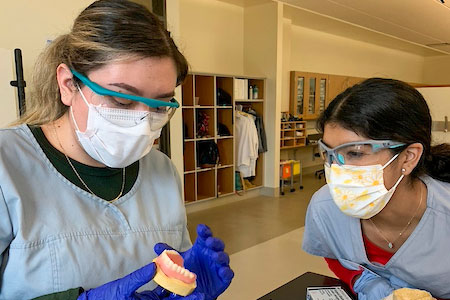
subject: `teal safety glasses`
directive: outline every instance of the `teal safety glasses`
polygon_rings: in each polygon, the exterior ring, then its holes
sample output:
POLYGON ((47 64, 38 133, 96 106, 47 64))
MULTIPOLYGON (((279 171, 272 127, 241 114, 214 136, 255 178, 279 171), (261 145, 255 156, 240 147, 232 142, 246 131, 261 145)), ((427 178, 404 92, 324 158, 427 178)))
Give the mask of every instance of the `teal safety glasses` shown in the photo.
POLYGON ((318 141, 319 151, 321 156, 325 162, 331 165, 335 161, 339 165, 370 165, 374 163, 373 154, 374 154, 383 149, 395 149, 406 145, 407 144, 389 140, 371 140, 346 143, 334 148, 329 148, 321 139, 318 141))
POLYGON ((82 83, 88 87, 95 93, 102 96, 109 96, 126 99, 143 103, 152 108, 160 109, 164 108, 168 113, 176 111, 174 110, 179 107, 179 103, 173 98, 168 102, 160 100, 142 97, 134 95, 126 94, 110 90, 103 87, 92 81, 85 76, 76 71, 71 69, 72 74, 79 79, 82 83))

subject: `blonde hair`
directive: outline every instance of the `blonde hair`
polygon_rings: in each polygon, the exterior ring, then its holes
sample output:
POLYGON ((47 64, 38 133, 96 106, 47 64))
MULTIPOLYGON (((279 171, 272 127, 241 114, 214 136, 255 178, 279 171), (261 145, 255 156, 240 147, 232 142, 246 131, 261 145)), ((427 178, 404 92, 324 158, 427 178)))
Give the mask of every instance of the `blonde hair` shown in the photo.
POLYGON ((32 77, 32 88, 30 97, 27 97, 25 113, 14 125, 20 124, 41 125, 51 122, 61 117, 69 108, 62 103, 56 76, 56 69, 61 62, 83 74, 87 73, 109 63, 134 57, 169 57, 173 59, 177 68, 177 84, 181 84, 189 71, 187 61, 179 51, 169 33, 164 27, 161 21, 143 6, 126 0, 99 0, 89 6, 75 19, 72 29, 69 33, 56 38, 41 54, 37 59, 32 77))

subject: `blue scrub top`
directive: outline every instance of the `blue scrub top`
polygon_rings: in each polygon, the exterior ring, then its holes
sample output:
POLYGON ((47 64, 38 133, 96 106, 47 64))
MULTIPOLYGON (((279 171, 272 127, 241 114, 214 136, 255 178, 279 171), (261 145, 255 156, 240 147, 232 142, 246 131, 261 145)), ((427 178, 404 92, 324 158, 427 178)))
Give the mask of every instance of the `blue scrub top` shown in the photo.
MULTIPOLYGON (((189 249, 191 245, 186 224, 186 214, 181 192, 181 185, 176 170, 168 157, 154 149, 140 161, 138 178, 130 191, 112 204, 81 189, 70 182, 57 171, 46 157, 30 130, 25 124, 15 128, 0 130, 0 263, 0 299, 28 299, 81 286, 85 289, 93 288, 126 275, 135 270, 151 262, 156 256, 153 250, 154 243, 165 242, 181 252, 189 249)), ((156 285, 152 282, 142 289, 153 289, 156 285)))
POLYGON ((360 219, 351 217, 341 212, 334 202, 327 184, 314 194, 307 211, 303 244, 303 249, 310 254, 339 260, 342 265, 348 269, 357 270, 362 267, 372 271, 386 278, 395 276, 411 286, 429 291, 433 296, 441 298, 450 298, 450 188, 450 184, 426 176, 420 179, 426 184, 428 192, 427 197, 427 208, 419 223, 409 237, 393 256, 386 265, 370 262, 366 254, 361 230, 360 219))

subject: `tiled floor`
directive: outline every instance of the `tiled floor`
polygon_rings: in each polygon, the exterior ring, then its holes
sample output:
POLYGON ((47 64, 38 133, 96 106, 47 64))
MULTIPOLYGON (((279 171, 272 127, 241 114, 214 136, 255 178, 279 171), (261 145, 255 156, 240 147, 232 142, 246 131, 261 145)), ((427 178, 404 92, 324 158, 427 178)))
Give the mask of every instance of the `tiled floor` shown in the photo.
POLYGON ((260 297, 281 285, 308 271, 315 272, 330 276, 334 276, 328 269, 323 259, 309 255, 301 250, 301 245, 306 209, 312 194, 324 184, 324 180, 316 179, 313 174, 304 176, 303 181, 304 189, 295 191, 276 198, 261 196, 240 201, 201 211, 188 214, 188 225, 192 240, 196 237, 195 229, 197 224, 204 223, 211 227, 215 236, 219 237, 225 242, 226 250, 230 255, 231 266, 235 272, 235 277, 230 288, 218 299, 223 300, 253 300, 260 297))
POLYGON ((304 222, 306 209, 312 194, 324 184, 324 179, 316 179, 313 174, 308 174, 303 177, 303 183, 304 189, 300 190, 296 184, 297 190, 291 193, 286 189, 286 194, 277 198, 271 197, 261 196, 232 203, 192 213, 188 213, 188 226, 191 237, 193 241, 197 235, 195 231, 197 224, 201 223, 206 224, 213 230, 214 235, 219 237, 226 243, 226 251, 231 254, 261 243, 296 229, 304 226, 304 222))

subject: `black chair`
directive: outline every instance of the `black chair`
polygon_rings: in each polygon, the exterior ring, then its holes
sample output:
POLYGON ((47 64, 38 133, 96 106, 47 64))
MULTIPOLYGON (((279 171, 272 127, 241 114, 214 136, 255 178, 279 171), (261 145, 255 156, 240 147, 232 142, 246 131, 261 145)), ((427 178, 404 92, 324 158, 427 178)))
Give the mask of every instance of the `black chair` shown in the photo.
MULTIPOLYGON (((308 143, 316 146, 317 148, 317 141, 323 137, 323 134, 319 133, 316 134, 312 134, 308 135, 308 143)), ((321 180, 322 176, 325 177, 325 172, 323 168, 321 169, 316 171, 315 173, 315 177, 321 180)), ((320 154, 318 153, 313 153, 314 157, 320 157, 320 154)), ((314 149, 313 152, 315 152, 314 149)))
MULTIPOLYGON (((319 179, 321 179, 323 175, 324 178, 325 176, 325 172, 324 168, 321 169, 316 171, 315 173, 315 177, 319 179)), ((315 153, 314 156, 316 157, 320 157, 320 154, 319 153, 315 153)))

